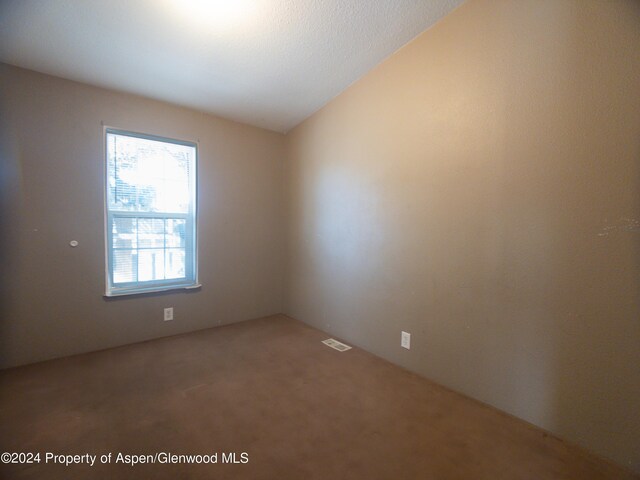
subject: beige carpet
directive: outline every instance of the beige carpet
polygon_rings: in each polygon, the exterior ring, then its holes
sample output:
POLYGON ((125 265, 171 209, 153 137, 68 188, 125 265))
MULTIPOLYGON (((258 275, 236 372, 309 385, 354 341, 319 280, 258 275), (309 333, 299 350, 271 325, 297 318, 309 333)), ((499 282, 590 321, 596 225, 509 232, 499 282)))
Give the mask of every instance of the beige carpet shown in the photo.
POLYGON ((0 465, 1 478, 66 479, 80 478, 149 479, 464 479, 572 479, 635 478, 629 473, 566 444, 525 423, 434 384, 356 348, 340 353, 320 343, 328 335, 282 315, 266 318, 0 372, 0 452, 40 452, 40 463, 0 465), (215 464, 162 463, 130 465, 116 462, 118 455, 159 455, 153 460, 164 461, 167 455, 217 455, 215 464), (95 465, 46 463, 46 453, 61 455, 96 455, 95 465), (101 463, 100 455, 110 455, 110 463, 101 463), (235 453, 235 463, 222 463, 233 458, 222 454, 235 453))

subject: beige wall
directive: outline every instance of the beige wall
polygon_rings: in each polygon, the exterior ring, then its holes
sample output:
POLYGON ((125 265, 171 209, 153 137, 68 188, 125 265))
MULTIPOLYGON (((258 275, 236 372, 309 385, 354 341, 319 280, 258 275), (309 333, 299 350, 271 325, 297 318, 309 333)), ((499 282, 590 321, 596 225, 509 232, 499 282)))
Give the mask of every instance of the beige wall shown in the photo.
POLYGON ((282 311, 282 174, 285 136, 150 100, 100 89, 0 64, 2 181, 2 223, 0 241, 2 256, 2 301, 0 313, 0 366, 16 365, 244 320, 282 311), (175 138, 199 140, 199 270, 202 290, 104 300, 103 124, 175 138), (163 307, 174 306, 175 321, 163 322, 163 307), (80 241, 76 249, 68 247, 71 239, 80 241))
POLYGON ((635 1, 567 0, 471 0, 409 44, 289 134, 287 271, 285 277, 285 312, 445 385, 502 409, 640 471, 640 118, 640 3, 635 1), (412 350, 400 349, 400 330, 412 333, 412 350))

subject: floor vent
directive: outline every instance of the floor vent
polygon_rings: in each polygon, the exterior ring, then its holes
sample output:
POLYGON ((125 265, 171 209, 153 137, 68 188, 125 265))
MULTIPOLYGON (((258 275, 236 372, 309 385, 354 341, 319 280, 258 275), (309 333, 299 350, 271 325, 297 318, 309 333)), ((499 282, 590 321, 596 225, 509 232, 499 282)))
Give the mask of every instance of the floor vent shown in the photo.
POLYGON ((323 341, 321 342, 328 346, 342 352, 346 351, 352 348, 353 347, 351 347, 331 338, 330 338, 323 341))

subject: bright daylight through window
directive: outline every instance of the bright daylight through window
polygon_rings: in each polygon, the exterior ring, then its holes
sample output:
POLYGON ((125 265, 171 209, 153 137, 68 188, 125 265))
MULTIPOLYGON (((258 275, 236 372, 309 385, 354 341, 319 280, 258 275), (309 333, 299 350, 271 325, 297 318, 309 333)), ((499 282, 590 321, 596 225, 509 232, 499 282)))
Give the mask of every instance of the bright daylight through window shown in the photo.
POLYGON ((110 129, 106 129, 106 178, 107 296, 156 291, 197 286, 196 243, 196 167, 197 147, 195 143, 110 129))

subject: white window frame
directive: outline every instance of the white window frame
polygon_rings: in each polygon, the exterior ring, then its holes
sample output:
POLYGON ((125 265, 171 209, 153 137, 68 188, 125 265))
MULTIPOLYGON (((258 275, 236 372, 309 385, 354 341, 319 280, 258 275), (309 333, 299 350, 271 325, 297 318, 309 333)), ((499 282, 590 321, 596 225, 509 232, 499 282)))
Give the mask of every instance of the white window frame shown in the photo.
POLYGON ((198 278, 198 244, 197 173, 199 153, 198 142, 182 140, 105 126, 103 130, 104 179, 103 184, 104 189, 105 249, 105 277, 106 281, 105 296, 109 297, 140 294, 173 290, 201 288, 198 278), (158 212, 143 212, 110 210, 109 205, 109 164, 107 135, 114 134, 192 147, 195 149, 195 156, 189 172, 189 181, 192 186, 188 213, 158 212), (191 233, 193 249, 185 248, 185 278, 130 282, 113 284, 113 269, 112 250, 113 236, 111 231, 113 218, 126 218, 182 219, 186 219, 186 227, 191 233))

